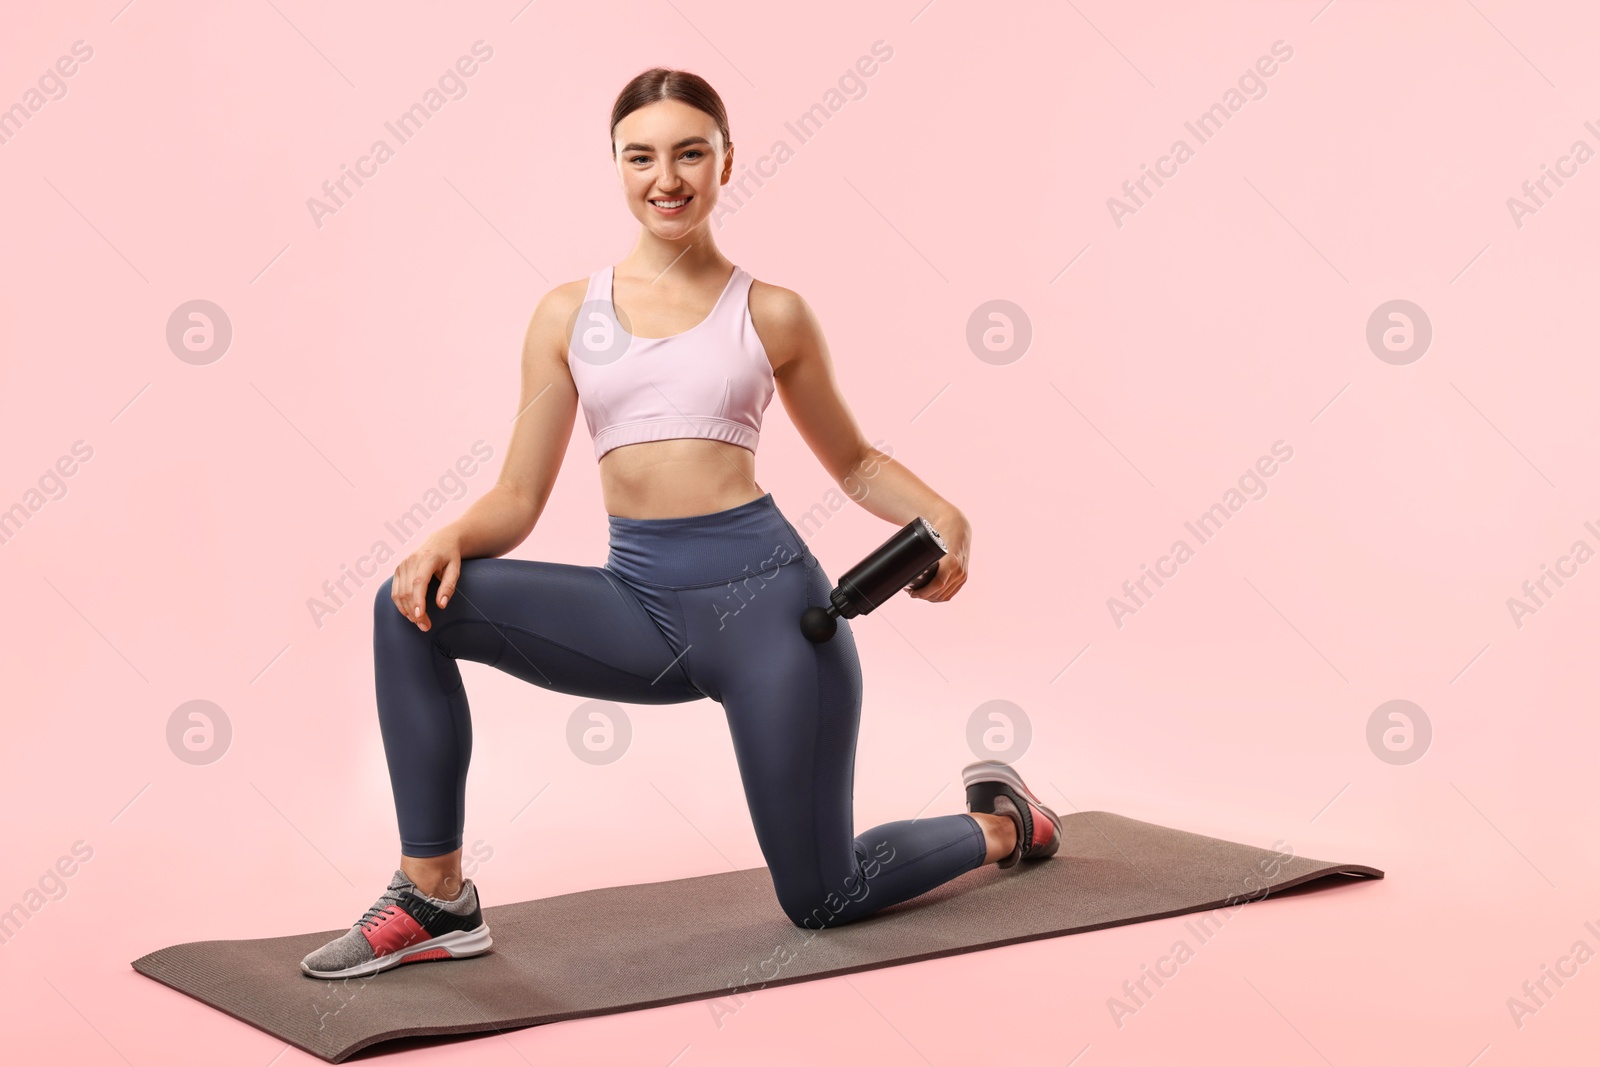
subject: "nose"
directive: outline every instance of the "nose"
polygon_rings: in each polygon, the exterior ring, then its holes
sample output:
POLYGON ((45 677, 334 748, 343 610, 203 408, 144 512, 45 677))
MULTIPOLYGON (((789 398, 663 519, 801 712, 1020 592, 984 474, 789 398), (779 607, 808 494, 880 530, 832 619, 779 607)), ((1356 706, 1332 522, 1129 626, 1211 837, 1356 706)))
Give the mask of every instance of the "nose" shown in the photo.
POLYGON ((680 189, 681 181, 676 174, 676 166, 674 161, 666 160, 661 163, 661 176, 657 184, 664 193, 673 193, 680 189))

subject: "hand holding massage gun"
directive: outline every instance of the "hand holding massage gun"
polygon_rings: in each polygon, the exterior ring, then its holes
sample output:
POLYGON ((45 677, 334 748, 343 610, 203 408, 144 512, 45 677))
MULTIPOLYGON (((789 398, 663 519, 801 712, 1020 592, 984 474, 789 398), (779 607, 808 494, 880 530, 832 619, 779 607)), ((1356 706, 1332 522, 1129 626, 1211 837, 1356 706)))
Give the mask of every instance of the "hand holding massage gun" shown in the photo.
POLYGON ((837 616, 849 618, 869 613, 903 587, 918 589, 929 583, 937 574, 940 558, 947 554, 946 544, 927 520, 919 516, 896 533, 871 554, 842 576, 836 588, 830 592, 830 607, 809 607, 801 614, 800 627, 805 636, 815 644, 830 640, 837 628, 837 616))

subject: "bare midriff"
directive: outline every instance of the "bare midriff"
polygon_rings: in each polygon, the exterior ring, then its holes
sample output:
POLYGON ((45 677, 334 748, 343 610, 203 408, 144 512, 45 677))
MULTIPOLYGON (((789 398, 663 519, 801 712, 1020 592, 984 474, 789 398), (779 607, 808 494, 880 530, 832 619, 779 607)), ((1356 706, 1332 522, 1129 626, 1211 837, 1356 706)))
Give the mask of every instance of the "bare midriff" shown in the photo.
POLYGON ((707 514, 736 507, 762 497, 767 492, 755 482, 754 455, 748 448, 698 437, 636 443, 612 448, 599 461, 602 492, 608 515, 631 518, 667 518, 707 514))

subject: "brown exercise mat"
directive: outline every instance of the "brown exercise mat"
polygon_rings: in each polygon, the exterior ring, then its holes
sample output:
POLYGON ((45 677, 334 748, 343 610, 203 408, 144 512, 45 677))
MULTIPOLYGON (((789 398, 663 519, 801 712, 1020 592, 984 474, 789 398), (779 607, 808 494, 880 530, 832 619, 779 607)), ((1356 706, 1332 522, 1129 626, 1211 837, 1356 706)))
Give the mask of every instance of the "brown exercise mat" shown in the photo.
MULTIPOLYGON (((497 1032, 568 1019, 703 999, 719 1021, 733 1014, 757 989, 1199 911, 1239 907, 1266 895, 1329 876, 1384 877, 1373 867, 1315 860, 1198 835, 1099 811, 1063 816, 1064 834, 1059 855, 1003 871, 990 864, 857 922, 813 932, 792 925, 781 911, 765 867, 652 883, 611 887, 483 908, 495 944, 488 954, 469 959, 407 964, 365 979, 319 980, 301 974, 299 959, 344 930, 336 929, 273 938, 192 942, 155 951, 131 963, 141 973, 330 1062, 339 1063, 367 1046, 400 1037, 497 1032)), ((1219 930, 1237 910, 1198 921, 1219 930)))

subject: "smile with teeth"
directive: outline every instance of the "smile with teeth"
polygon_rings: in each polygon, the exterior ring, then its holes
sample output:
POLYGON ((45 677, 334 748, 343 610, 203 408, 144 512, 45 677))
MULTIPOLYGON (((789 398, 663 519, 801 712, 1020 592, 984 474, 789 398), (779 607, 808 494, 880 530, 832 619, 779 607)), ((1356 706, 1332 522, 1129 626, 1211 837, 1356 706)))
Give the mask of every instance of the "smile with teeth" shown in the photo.
POLYGON ((669 210, 678 208, 684 206, 692 197, 685 196, 677 199, 671 200, 654 199, 649 202, 658 207, 669 210))

